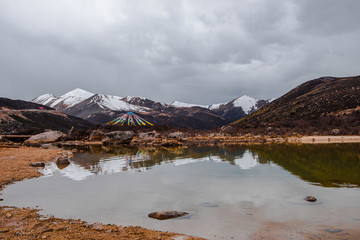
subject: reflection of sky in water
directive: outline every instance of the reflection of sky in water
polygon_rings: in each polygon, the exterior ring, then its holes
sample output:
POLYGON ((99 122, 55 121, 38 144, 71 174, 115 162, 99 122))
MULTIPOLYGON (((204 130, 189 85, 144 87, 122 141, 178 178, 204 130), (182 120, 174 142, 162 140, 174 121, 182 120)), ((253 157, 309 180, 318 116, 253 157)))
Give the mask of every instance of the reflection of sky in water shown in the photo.
MULTIPOLYGON (((330 181, 336 173, 345 169, 344 176, 358 174, 358 147, 353 150, 342 147, 338 149, 339 153, 332 151, 330 155, 328 149, 321 146, 311 151, 307 147, 288 151, 276 145, 271 147, 271 152, 258 150, 257 152, 241 148, 226 149, 222 148, 213 149, 195 148, 177 152, 171 151, 153 151, 146 154, 142 152, 126 155, 125 152, 133 153, 133 149, 123 150, 112 157, 107 153, 97 154, 93 152, 75 154, 71 164, 60 171, 54 163, 45 167, 44 173, 48 176, 24 181, 8 186, 2 192, 4 200, 0 205, 24 207, 38 206, 45 211, 41 212, 64 218, 72 218, 95 222, 112 223, 124 225, 137 225, 154 229, 188 234, 213 239, 215 235, 220 239, 249 239, 252 232, 264 221, 270 220, 278 222, 290 221, 303 222, 310 226, 329 226, 359 229, 359 222, 360 210, 358 202, 360 195, 359 188, 331 188, 313 185, 303 180, 298 175, 312 173, 316 170, 320 173, 325 173, 329 168, 337 171, 329 171, 325 180, 330 181), (159 221, 146 217, 148 213, 163 210, 176 210, 189 212, 189 218, 159 221), (303 199, 308 195, 314 195, 319 201, 310 203, 303 199), (310 158, 302 159, 303 152, 308 152, 310 158), (331 159, 335 155, 347 157, 331 159), (319 149, 325 155, 318 155, 319 149), (292 169, 297 175, 286 169, 292 169), (343 159, 338 166, 338 159, 343 159), (353 168, 356 174, 351 174, 353 168)), ((339 178, 338 185, 346 183, 339 178)))
MULTIPOLYGON (((52 163, 46 166, 41 172, 46 176, 51 176, 57 173, 76 181, 86 180, 88 177, 98 175, 107 175, 124 172, 129 172, 133 173, 147 171, 150 167, 140 167, 133 164, 150 160, 146 154, 138 154, 131 156, 118 156, 103 158, 100 159, 98 163, 85 167, 73 162, 70 165, 63 169, 59 169, 55 163, 52 163)), ((259 164, 258 156, 247 150, 246 150, 242 156, 235 158, 233 164, 241 169, 246 170, 255 167, 259 164)), ((204 162, 211 162, 218 163, 224 161, 218 156, 208 156, 196 159, 190 158, 178 158, 174 160, 161 162, 163 164, 172 164, 176 166, 204 162)))

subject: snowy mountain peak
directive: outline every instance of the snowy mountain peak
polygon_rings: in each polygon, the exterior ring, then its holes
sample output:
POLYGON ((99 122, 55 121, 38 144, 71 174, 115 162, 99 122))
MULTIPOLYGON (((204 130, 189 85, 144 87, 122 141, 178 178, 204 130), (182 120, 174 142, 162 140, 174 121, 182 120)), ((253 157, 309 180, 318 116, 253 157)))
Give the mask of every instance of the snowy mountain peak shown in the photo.
POLYGON ((192 104, 186 103, 178 101, 175 101, 170 104, 170 105, 174 107, 187 107, 185 108, 198 107, 206 108, 210 107, 206 105, 192 104))
POLYGON ((91 99, 90 103, 94 103, 104 109, 108 109, 116 111, 124 110, 127 111, 135 111, 139 112, 144 111, 148 111, 149 109, 145 107, 135 106, 137 105, 130 104, 122 100, 123 99, 122 97, 114 96, 110 95, 96 94, 91 99))
POLYGON ((147 98, 136 96, 127 96, 122 99, 125 101, 126 101, 130 102, 136 100, 149 100, 147 98))
POLYGON ((50 105, 51 107, 55 107, 56 109, 56 105, 61 105, 65 107, 66 108, 73 106, 94 95, 94 94, 85 90, 78 88, 75 89, 66 93, 59 98, 50 105))
POLYGON ((256 108, 256 106, 257 100, 253 98, 246 95, 244 95, 240 97, 233 100, 233 106, 236 107, 241 107, 246 114, 249 114, 252 110, 256 108))
POLYGON ((39 96, 32 100, 32 102, 44 105, 46 105, 50 104, 54 101, 58 99, 52 94, 46 93, 48 94, 46 94, 39 96))
POLYGON ((66 93, 59 98, 69 98, 67 97, 79 98, 79 99, 81 98, 86 99, 94 95, 94 94, 85 90, 78 88, 75 89, 66 93))

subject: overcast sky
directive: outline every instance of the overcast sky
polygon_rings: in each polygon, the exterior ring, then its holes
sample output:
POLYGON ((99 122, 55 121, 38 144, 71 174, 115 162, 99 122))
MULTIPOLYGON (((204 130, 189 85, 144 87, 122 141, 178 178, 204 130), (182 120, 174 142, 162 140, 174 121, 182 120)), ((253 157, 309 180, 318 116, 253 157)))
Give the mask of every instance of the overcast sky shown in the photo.
POLYGON ((176 100, 201 104, 224 102, 245 94, 260 99, 279 97, 302 82, 322 76, 351 76, 360 74, 360 0, 168 0, 0 0, 0 97, 28 100, 45 93, 52 93, 59 96, 77 87, 93 92, 121 96, 142 96, 165 102, 176 100))

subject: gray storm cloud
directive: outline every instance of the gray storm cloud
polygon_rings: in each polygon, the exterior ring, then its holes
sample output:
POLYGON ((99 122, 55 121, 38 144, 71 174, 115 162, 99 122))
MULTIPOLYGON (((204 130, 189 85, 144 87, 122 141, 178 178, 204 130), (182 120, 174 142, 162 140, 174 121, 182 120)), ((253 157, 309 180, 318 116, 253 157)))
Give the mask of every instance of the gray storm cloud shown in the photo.
POLYGON ((47 92, 59 95, 78 87, 94 92, 124 96, 130 95, 143 96, 156 100, 168 102, 175 100, 204 104, 228 101, 244 94, 262 99, 277 97, 304 81, 323 76, 345 76, 358 75, 360 28, 358 24, 360 20, 360 2, 356 0, 301 0, 250 0, 236 1, 194 0, 190 1, 146 0, 132 1, 110 0, 62 0, 58 1, 36 0, 0 0, 0 77, 1 81, 0 96, 27 100, 47 92))

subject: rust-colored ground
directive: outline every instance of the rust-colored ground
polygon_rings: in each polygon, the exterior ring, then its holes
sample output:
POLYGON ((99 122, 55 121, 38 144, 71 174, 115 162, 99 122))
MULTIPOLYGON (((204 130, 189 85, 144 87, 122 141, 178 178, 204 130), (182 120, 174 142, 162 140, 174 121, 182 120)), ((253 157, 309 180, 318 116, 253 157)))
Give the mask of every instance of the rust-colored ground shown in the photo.
POLYGON ((25 147, 21 147, 19 148, 0 148, 0 186, 1 184, 0 191, 4 185, 10 184, 15 181, 19 181, 28 178, 32 178, 40 176, 38 169, 29 166, 30 163, 39 162, 48 162, 54 160, 57 155, 63 151, 56 149, 45 149, 25 147))

